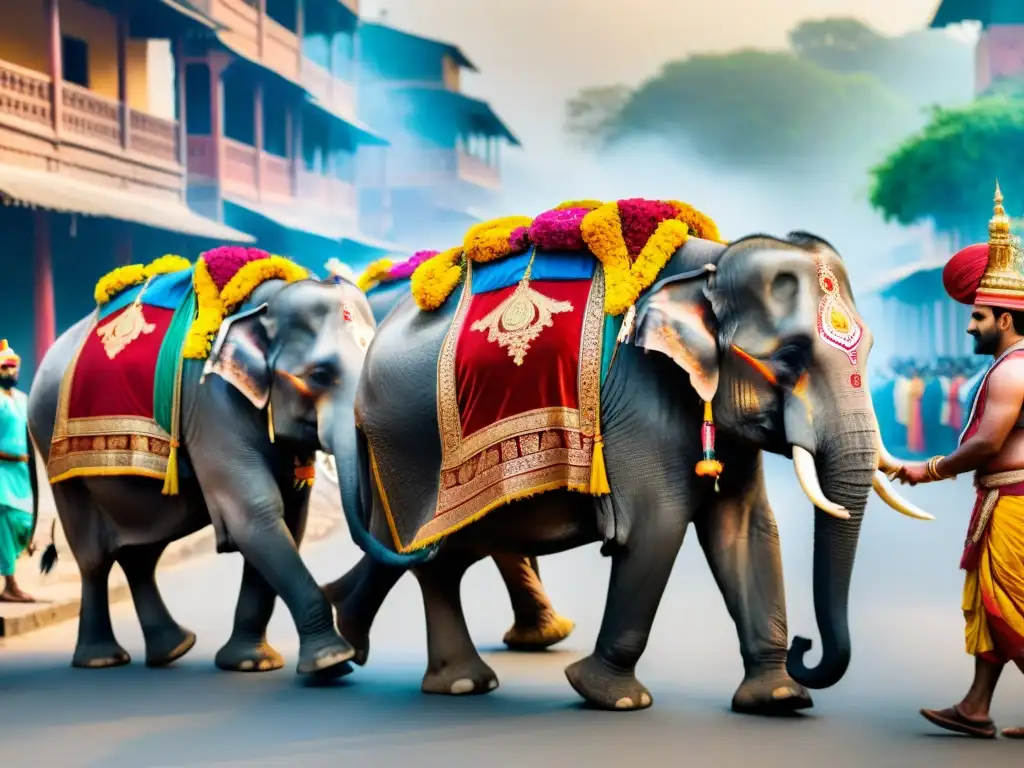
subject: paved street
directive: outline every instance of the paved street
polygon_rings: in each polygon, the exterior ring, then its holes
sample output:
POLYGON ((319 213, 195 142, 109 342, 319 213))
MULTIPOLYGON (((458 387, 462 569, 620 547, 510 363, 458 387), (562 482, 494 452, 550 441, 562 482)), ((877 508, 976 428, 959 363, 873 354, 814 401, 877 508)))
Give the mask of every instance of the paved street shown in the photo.
MULTIPOLYGON (((958 557, 972 492, 966 477, 955 483, 906 490, 906 495, 939 517, 937 523, 915 523, 872 501, 862 535, 852 597, 853 662, 845 679, 833 689, 814 692, 816 708, 802 718, 770 720, 732 715, 727 706, 742 673, 734 630, 692 534, 681 553, 638 673, 654 693, 654 708, 634 714, 585 711, 563 677, 562 668, 592 648, 600 620, 609 567, 595 547, 541 559, 542 577, 558 609, 578 622, 574 635, 558 650, 532 657, 498 650, 512 615, 496 569, 486 561, 468 573, 463 590, 471 631, 502 682, 491 695, 458 699, 423 696, 418 689, 425 661, 423 613, 415 579, 406 576, 387 601, 375 627, 369 666, 328 688, 306 688, 294 676, 296 637, 288 615, 280 604, 272 623, 270 641, 287 656, 287 669, 264 675, 231 675, 215 670, 211 658, 228 633, 241 570, 238 556, 212 557, 160 572, 168 605, 180 621, 200 634, 196 648, 174 668, 152 671, 138 663, 111 671, 82 671, 69 668, 77 624, 73 621, 7 641, 0 649, 0 741, 4 766, 354 765, 367 758, 379 765, 449 766, 453 765, 794 766, 799 762, 830 766, 1019 766, 1024 764, 1024 743, 977 742, 939 733, 918 716, 918 707, 951 705, 969 682, 972 661, 963 653, 958 557)), ((817 638, 810 590, 811 514, 786 461, 772 459, 770 485, 783 540, 791 632, 817 638)), ((356 550, 343 531, 303 552, 319 580, 328 581, 356 560, 356 550)), ((1024 679, 1008 671, 993 712, 999 725, 1024 724, 1024 679)), ((115 631, 134 658, 142 659, 142 637, 129 601, 114 607, 115 631)))

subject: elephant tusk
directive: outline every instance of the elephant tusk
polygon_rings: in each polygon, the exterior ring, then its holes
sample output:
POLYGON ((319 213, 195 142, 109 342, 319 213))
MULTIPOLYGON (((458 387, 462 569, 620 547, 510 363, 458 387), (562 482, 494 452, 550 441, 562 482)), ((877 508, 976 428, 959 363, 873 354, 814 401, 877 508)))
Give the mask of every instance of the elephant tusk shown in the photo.
POLYGON ((909 517, 920 520, 934 520, 935 517, 900 497, 891 484, 886 474, 881 470, 876 470, 873 479, 873 488, 880 498, 889 506, 896 511, 909 517))
POLYGON ((851 514, 842 506, 830 501, 824 494, 819 481, 813 456, 806 450, 794 445, 792 449, 793 464, 799 482, 804 493, 813 504, 824 512, 839 519, 849 519, 851 514))

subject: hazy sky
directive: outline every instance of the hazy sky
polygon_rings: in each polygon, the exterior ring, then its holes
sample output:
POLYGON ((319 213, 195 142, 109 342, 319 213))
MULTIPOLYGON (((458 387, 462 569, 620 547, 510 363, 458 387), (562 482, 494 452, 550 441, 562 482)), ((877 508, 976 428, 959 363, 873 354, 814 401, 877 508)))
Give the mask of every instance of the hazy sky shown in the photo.
POLYGON ((926 26, 938 5, 938 0, 649 0, 375 0, 361 0, 361 14, 373 20, 386 8, 388 22, 404 29, 457 43, 478 67, 480 75, 469 74, 465 81, 466 91, 489 99, 524 142, 542 141, 552 128, 550 120, 560 120, 563 101, 580 87, 619 82, 634 84, 654 74, 664 62, 700 52, 721 51, 747 46, 777 48, 785 46, 787 31, 801 20, 841 15, 857 16, 885 33, 899 33, 926 26))

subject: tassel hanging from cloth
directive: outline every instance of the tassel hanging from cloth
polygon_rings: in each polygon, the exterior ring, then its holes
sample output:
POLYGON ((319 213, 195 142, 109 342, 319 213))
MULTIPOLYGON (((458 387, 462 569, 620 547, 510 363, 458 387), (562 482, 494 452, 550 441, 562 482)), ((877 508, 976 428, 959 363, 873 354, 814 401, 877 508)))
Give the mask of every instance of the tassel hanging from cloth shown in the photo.
POLYGON ((696 475, 703 477, 718 478, 724 469, 722 463, 716 459, 715 450, 715 428, 712 411, 711 401, 706 401, 704 405, 704 418, 701 430, 702 458, 695 467, 696 475))
POLYGON ((590 492, 592 495, 599 496, 610 494, 610 487, 605 464, 602 435, 599 432, 595 435, 593 449, 590 483, 590 492))
POLYGON ((180 407, 184 358, 182 355, 178 361, 174 384, 171 417, 171 437, 167 468, 163 487, 162 494, 174 496, 179 494, 179 465, 180 425, 180 407))

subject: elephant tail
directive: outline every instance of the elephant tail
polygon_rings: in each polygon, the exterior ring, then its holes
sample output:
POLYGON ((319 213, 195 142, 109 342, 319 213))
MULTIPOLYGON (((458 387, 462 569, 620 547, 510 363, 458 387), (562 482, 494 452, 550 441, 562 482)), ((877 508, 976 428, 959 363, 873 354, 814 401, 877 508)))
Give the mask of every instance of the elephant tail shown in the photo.
POLYGON ((356 444, 353 450, 336 451, 335 455, 343 512, 353 540, 358 547, 376 561, 387 566, 406 569, 425 563, 434 557, 440 545, 436 545, 406 554, 400 554, 386 547, 370 533, 369 526, 373 509, 373 477, 370 462, 368 442, 364 432, 355 426, 354 433, 356 444))

